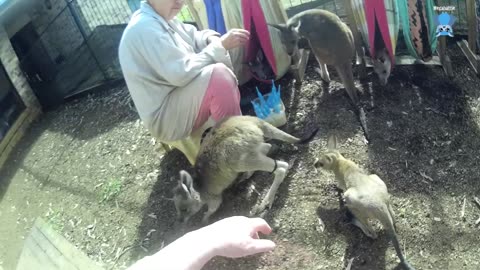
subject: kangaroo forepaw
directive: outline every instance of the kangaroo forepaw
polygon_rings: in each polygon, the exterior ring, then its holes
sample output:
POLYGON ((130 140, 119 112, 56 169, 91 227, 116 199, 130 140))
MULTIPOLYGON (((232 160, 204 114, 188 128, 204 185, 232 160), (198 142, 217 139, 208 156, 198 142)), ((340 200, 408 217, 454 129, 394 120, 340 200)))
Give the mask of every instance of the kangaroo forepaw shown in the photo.
POLYGON ((327 72, 323 72, 320 68, 316 67, 318 68, 315 68, 315 71, 321 76, 322 80, 328 83, 331 81, 330 76, 329 78, 329 73, 327 72))
POLYGON ((249 214, 250 217, 253 217, 258 216, 261 212, 265 210, 265 207, 261 207, 261 205, 256 205, 258 206, 253 207, 249 214))

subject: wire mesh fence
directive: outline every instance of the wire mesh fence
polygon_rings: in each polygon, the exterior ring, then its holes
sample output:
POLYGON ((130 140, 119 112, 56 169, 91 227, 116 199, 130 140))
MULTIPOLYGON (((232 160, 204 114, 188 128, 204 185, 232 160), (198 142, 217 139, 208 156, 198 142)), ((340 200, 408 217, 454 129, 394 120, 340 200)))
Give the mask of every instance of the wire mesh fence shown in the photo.
POLYGON ((99 26, 106 26, 111 25, 126 24, 130 18, 132 13, 132 10, 127 1, 123 0, 104 0, 100 1, 96 0, 69 0, 70 6, 75 9, 75 11, 78 15, 81 21, 81 27, 83 27, 89 36, 95 28, 99 26))
POLYGON ((44 107, 48 107, 57 105, 70 96, 109 82, 122 79, 122 75, 118 59, 118 45, 124 29, 132 13, 126 1, 122 0, 101 1, 91 0, 67 0, 65 1, 57 1, 58 6, 50 10, 45 10, 37 15, 29 25, 30 30, 22 30, 12 38, 12 43, 20 60, 22 69, 37 96, 44 107), (30 33, 36 33, 35 38, 30 33))

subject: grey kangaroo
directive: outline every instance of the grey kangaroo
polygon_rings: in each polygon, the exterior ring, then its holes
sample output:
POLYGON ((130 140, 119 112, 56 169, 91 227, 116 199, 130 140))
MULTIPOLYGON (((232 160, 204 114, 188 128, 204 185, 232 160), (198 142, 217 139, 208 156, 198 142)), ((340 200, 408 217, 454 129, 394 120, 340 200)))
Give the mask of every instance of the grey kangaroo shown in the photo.
POLYGON ((211 215, 216 212, 222 202, 222 195, 225 190, 234 183, 240 173, 246 172, 251 174, 255 171, 273 172, 274 176, 273 182, 262 202, 251 210, 250 215, 255 215, 272 206, 278 188, 284 179, 290 164, 286 162, 273 159, 267 156, 272 145, 265 142, 265 138, 275 139, 291 143, 307 143, 314 137, 318 129, 313 132, 308 138, 302 140, 286 133, 259 118, 250 116, 232 116, 224 119, 215 125, 204 138, 197 157, 192 175, 184 170, 180 171, 180 178, 177 185, 173 191, 173 200, 176 208, 178 222, 186 222, 207 203, 208 209, 201 222, 206 223, 211 215))
POLYGON ((289 19, 286 24, 268 24, 281 31, 281 39, 285 47, 288 54, 292 55, 298 47, 298 40, 303 37, 308 41, 312 51, 315 56, 320 68, 316 70, 318 71, 324 81, 329 82, 330 80, 327 65, 333 65, 338 73, 341 80, 350 98, 356 107, 359 102, 353 76, 352 67, 352 61, 355 55, 355 46, 352 32, 348 26, 334 13, 320 9, 311 9, 297 14, 289 19))

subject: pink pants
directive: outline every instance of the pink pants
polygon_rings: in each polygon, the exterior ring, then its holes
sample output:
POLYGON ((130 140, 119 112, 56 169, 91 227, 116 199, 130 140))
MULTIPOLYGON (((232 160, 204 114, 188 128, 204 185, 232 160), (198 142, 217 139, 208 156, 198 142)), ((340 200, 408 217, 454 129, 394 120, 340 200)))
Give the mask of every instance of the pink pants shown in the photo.
POLYGON ((193 128, 195 130, 203 125, 208 119, 211 116, 214 121, 217 122, 223 119, 224 117, 229 116, 241 115, 240 102, 240 93, 237 85, 236 78, 234 78, 229 70, 224 65, 216 65, 213 69, 211 77, 208 86, 193 128))

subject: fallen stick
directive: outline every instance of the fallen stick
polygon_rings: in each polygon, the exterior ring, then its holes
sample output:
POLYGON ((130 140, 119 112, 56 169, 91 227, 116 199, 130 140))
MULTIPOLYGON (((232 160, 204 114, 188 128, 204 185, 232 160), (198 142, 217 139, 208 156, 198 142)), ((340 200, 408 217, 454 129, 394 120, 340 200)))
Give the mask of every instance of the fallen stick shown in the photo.
POLYGON ((476 197, 474 197, 473 200, 477 205, 479 208, 480 206, 480 200, 476 197))
POLYGON ((466 200, 466 197, 464 197, 462 208, 461 213, 461 218, 463 219, 465 215, 466 200))
POLYGON ((422 171, 419 171, 419 173, 423 178, 427 179, 432 182, 434 182, 434 181, 430 176, 426 175, 426 173, 422 171))
POLYGON ((352 266, 354 258, 351 258, 351 260, 350 258, 347 266, 345 270, 350 270, 352 266))
POLYGON ((434 113, 442 115, 448 117, 448 115, 433 108, 427 107, 424 109, 427 111, 435 112, 434 113))

